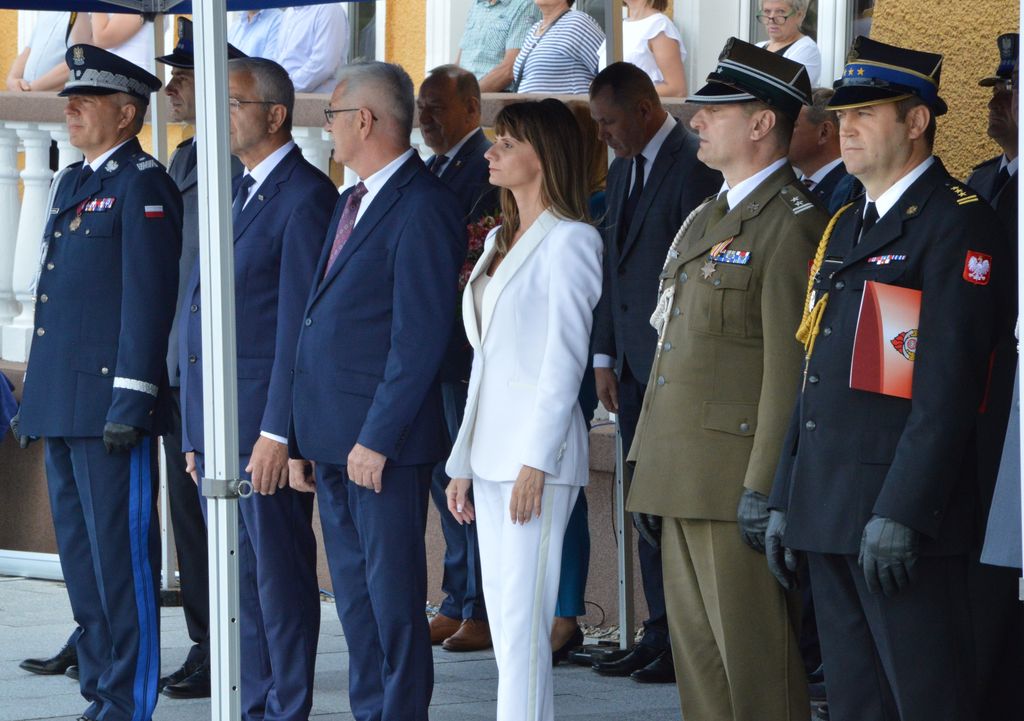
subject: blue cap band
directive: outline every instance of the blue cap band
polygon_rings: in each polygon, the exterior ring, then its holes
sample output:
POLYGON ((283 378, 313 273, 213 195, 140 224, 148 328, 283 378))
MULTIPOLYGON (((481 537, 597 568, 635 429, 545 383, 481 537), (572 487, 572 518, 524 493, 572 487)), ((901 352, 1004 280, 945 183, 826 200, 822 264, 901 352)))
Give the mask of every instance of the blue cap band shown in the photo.
POLYGON ((896 90, 901 90, 918 96, 929 105, 934 105, 938 100, 938 88, 933 80, 915 72, 888 65, 861 61, 846 64, 839 83, 844 86, 889 87, 896 90))

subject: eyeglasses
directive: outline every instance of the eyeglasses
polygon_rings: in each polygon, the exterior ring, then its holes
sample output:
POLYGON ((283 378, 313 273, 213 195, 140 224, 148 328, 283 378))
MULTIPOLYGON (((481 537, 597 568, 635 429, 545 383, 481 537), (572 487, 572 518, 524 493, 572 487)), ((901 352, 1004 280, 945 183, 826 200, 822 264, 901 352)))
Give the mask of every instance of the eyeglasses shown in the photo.
POLYGON ((797 13, 794 11, 787 14, 775 14, 771 15, 761 14, 756 15, 757 20, 764 25, 771 25, 769 24, 781 25, 786 23, 790 17, 792 17, 797 13))
MULTIPOLYGON (((339 113, 350 112, 356 112, 365 109, 360 107, 333 109, 328 107, 323 110, 327 125, 328 124, 332 124, 335 115, 339 113)), ((371 116, 374 121, 380 120, 371 112, 371 116)))
POLYGON ((239 111, 243 105, 253 104, 270 105, 283 104, 275 101, 253 100, 241 100, 233 97, 229 97, 228 102, 229 109, 232 111, 239 111))

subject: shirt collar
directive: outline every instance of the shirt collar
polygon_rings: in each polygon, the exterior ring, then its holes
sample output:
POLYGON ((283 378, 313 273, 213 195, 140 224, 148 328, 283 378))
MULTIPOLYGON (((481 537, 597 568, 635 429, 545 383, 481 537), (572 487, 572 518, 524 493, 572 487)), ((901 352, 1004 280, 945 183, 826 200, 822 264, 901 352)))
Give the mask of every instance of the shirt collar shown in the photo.
POLYGON ((456 157, 465 144, 480 128, 478 127, 471 131, 447 151, 442 154, 447 158, 449 163, 456 157))
POLYGON ((935 161, 934 155, 929 157, 897 181, 888 189, 881 194, 877 200, 873 200, 865 193, 866 200, 874 203, 879 220, 897 203, 904 193, 935 161))
POLYGON ((290 140, 274 151, 259 163, 251 170, 246 170, 244 175, 253 177, 254 182, 253 189, 257 189, 262 185, 272 172, 283 159, 295 146, 294 141, 290 140))
POLYGON ((803 179, 809 180, 816 186, 821 183, 828 174, 842 163, 842 158, 839 157, 819 168, 816 172, 809 176, 804 175, 803 179))
POLYGON ((727 182, 723 183, 722 190, 727 192, 727 202, 730 210, 738 205, 768 177, 783 166, 788 163, 788 159, 784 157, 775 161, 755 174, 736 184, 735 187, 730 188, 727 182))
POLYGON ((387 182, 391 177, 413 154, 414 150, 410 148, 379 170, 367 177, 360 180, 367 189, 367 194, 376 194, 387 182))
POLYGON ((657 155, 668 136, 677 123, 676 119, 668 112, 662 125, 640 153, 645 157, 646 167, 651 168, 657 155))
POLYGON ((1011 161, 1007 159, 1005 154, 1001 156, 999 169, 1001 172, 1004 168, 1008 168, 1008 173, 1012 176, 1016 174, 1018 166, 1019 156, 1015 158, 1011 161))
POLYGON ((92 162, 86 163, 94 173, 100 170, 105 162, 119 149, 125 144, 134 138, 134 136, 118 144, 111 148, 107 151, 93 160, 92 162))

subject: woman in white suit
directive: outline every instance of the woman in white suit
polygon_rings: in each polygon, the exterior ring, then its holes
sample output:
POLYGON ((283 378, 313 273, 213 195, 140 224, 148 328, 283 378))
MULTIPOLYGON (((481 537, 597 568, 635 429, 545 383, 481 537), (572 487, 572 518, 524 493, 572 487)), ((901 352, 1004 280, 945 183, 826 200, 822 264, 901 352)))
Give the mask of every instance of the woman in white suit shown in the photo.
POLYGON ((593 310, 601 294, 603 244, 597 231, 588 224, 586 174, 578 166, 584 154, 576 120, 563 102, 550 99, 506 105, 495 120, 496 141, 488 153, 491 183, 502 188, 503 225, 490 233, 463 296, 463 318, 474 353, 465 417, 447 464, 449 509, 460 522, 477 522, 484 588, 499 674, 497 721, 545 721, 553 718, 550 631, 556 603, 564 532, 579 489, 588 482, 588 442, 577 398, 587 358, 593 310))

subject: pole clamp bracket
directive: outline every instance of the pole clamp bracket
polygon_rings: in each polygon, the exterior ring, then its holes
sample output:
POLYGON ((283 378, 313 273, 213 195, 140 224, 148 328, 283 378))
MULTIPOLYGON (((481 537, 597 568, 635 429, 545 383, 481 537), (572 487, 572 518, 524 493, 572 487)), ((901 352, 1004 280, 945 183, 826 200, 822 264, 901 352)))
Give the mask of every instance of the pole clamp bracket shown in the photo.
POLYGON ((204 497, 226 499, 249 498, 253 493, 253 488, 252 484, 249 480, 241 479, 233 479, 227 480, 208 478, 202 478, 202 492, 204 497))

